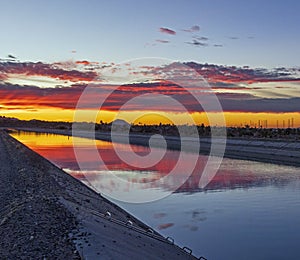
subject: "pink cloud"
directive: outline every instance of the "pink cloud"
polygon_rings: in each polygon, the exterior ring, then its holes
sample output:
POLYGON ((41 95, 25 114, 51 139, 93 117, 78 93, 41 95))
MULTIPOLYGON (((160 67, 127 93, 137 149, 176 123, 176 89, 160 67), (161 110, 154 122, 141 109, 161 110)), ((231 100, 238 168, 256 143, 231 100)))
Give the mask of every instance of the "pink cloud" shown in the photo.
MULTIPOLYGON (((274 82, 274 88, 279 88, 278 83, 292 82, 296 84, 300 84, 300 79, 295 69, 281 68, 272 70, 262 69, 253 69, 246 67, 225 66, 210 64, 200 64, 193 62, 185 63, 185 70, 173 63, 161 67, 149 66, 141 66, 139 73, 143 73, 147 76, 154 76, 158 79, 164 78, 160 76, 170 73, 170 81, 159 80, 161 81, 128 84, 119 86, 116 90, 112 85, 98 84, 94 85, 87 102, 82 109, 92 109, 97 108, 99 101, 99 96, 103 95, 107 89, 114 88, 115 90, 106 100, 102 108, 106 110, 118 111, 123 104, 136 97, 143 94, 159 94, 171 96, 186 107, 190 111, 203 111, 197 101, 183 88, 171 82, 182 82, 184 87, 193 86, 193 75, 201 75, 209 82, 220 101, 223 106, 224 111, 275 112, 288 112, 299 111, 299 98, 288 98, 280 96, 273 98, 261 98, 254 95, 257 88, 253 83, 268 82, 274 82), (190 74, 190 67, 195 71, 194 74, 190 74)), ((0 80, 5 81, 5 77, 12 74, 39 75, 67 80, 72 82, 85 81, 84 84, 78 84, 66 87, 48 88, 41 88, 34 86, 23 86, 10 84, 4 82, 0 83, 0 105, 11 108, 18 107, 22 107, 32 109, 33 103, 35 107, 55 107, 65 109, 74 109, 79 98, 86 86, 96 75, 90 71, 87 72, 83 71, 62 69, 52 64, 38 63, 25 63, 5 62, 0 64, 0 80)), ((151 100, 151 105, 148 109, 160 109, 166 111, 177 111, 175 107, 166 107, 166 104, 151 100)), ((202 90, 200 85, 197 89, 203 98, 203 102, 206 102, 207 87, 203 86, 202 90)), ((131 105, 126 110, 139 110, 144 109, 143 106, 131 105)))
POLYGON ((158 30, 162 33, 168 34, 170 35, 174 35, 177 33, 173 30, 168 28, 162 27, 158 30))

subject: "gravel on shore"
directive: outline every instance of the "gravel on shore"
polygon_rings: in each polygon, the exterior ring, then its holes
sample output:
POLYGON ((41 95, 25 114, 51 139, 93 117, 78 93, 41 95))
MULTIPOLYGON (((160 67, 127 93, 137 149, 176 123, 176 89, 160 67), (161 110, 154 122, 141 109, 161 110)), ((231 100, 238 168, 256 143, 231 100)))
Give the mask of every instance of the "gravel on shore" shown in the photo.
POLYGON ((0 130, 0 158, 1 162, 0 173, 0 259, 196 259, 192 255, 182 249, 152 230, 146 225, 128 213, 68 174, 64 172, 42 157, 14 139, 4 132, 0 130))

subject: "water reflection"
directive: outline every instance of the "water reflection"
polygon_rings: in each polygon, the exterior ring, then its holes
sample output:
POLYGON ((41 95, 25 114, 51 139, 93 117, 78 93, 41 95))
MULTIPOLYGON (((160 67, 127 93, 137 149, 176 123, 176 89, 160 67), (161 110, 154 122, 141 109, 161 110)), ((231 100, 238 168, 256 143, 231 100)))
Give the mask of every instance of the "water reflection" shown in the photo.
MULTIPOLYGON (((299 243, 300 237, 300 227, 299 223, 300 211, 300 189, 299 168, 228 159, 224 159, 218 173, 204 191, 198 188, 198 184, 201 170, 207 158, 201 155, 197 163, 197 168, 186 182, 172 195, 156 202, 139 204, 135 204, 116 202, 122 207, 154 228, 158 230, 165 236, 172 236, 178 245, 191 247, 196 256, 203 255, 209 259, 300 259, 299 243)), ((65 136, 27 133, 15 133, 14 136, 33 149, 59 166, 66 169, 72 174, 82 180, 89 175, 93 185, 101 190, 105 186, 109 187, 117 192, 120 187, 111 182, 110 174, 100 167, 95 170, 92 166, 95 159, 90 156, 89 151, 93 141, 86 139, 79 139, 83 150, 85 154, 86 166, 84 173, 79 170, 72 147, 72 139, 65 136)), ((133 168, 121 162, 112 150, 112 144, 107 142, 97 141, 98 150, 111 171, 119 177, 130 181, 126 192, 131 191, 131 183, 137 182, 145 184, 145 189, 153 189, 157 192, 165 192, 173 184, 165 183, 159 187, 151 187, 151 180, 164 176, 174 165, 178 156, 176 151, 169 151, 163 161, 151 169, 133 168)), ((139 153, 148 153, 148 148, 134 146, 135 151, 139 153)), ((180 175, 173 176, 175 182, 180 175)), ((126 145, 119 146, 126 151, 126 145)))
MULTIPOLYGON (((83 181, 89 181, 92 186, 100 191, 108 188, 117 192, 130 192, 136 183, 142 184, 143 189, 154 189, 162 191, 169 191, 174 187, 174 183, 180 182, 184 176, 181 175, 189 165, 188 159, 181 166, 179 171, 171 175, 167 182, 163 182, 158 188, 154 181, 166 176, 175 166, 179 156, 179 151, 167 151, 162 160, 155 165, 146 169, 141 165, 136 162, 137 167, 130 166, 119 159, 113 148, 112 143, 104 141, 95 141, 83 138, 63 136, 61 135, 26 132, 17 132, 12 134, 15 138, 19 140, 72 175, 83 181), (85 163, 81 167, 81 171, 77 163, 73 148, 73 139, 76 139, 76 143, 80 143, 81 154, 85 163), (126 186, 119 187, 107 172, 107 168, 117 177, 127 181, 126 186), (91 147, 96 144, 100 156, 101 156, 103 163, 99 164, 99 158, 94 155, 91 147)), ((204 190, 199 188, 199 183, 202 172, 206 164, 207 156, 193 154, 189 154, 189 158, 193 160, 197 159, 197 164, 192 174, 176 192, 181 192, 190 193, 202 191, 208 191, 269 186, 283 186, 288 184, 299 178, 298 173, 299 169, 297 168, 255 162, 224 159, 222 164, 218 172, 209 184, 204 190)), ((145 155, 149 153, 149 148, 145 147, 132 145, 132 150, 140 155, 145 155)), ((128 146, 123 144, 115 144, 119 150, 125 153, 128 151, 128 146)))

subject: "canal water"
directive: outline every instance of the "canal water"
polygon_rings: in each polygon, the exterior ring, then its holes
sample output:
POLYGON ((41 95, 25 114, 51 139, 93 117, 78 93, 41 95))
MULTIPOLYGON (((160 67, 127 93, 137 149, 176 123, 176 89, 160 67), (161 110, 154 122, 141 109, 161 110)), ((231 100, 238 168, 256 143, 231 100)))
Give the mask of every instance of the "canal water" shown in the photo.
MULTIPOLYGON (((207 156, 200 156, 195 171, 181 187, 164 198, 153 202, 143 203, 127 203, 119 201, 113 201, 164 235, 174 238, 176 244, 189 247, 197 257, 202 255, 209 259, 300 259, 300 168, 263 163, 228 159, 224 159, 215 177, 205 189, 198 189, 199 178, 195 173, 203 171, 207 156)), ((146 170, 137 165, 133 167, 121 161, 114 151, 116 147, 126 153, 129 149, 128 145, 99 141, 94 142, 88 139, 74 137, 76 142, 86 155, 83 160, 87 162, 78 166, 73 148, 73 137, 60 135, 23 132, 16 132, 11 135, 20 141, 72 175, 86 183, 99 192, 109 189, 117 194, 129 193, 135 196, 135 191, 129 184, 126 189, 119 187, 113 180, 111 172, 129 183, 144 183, 143 188, 153 191, 159 194, 169 193, 173 183, 163 183, 153 186, 153 181, 163 177, 173 168, 179 156, 178 151, 169 151, 160 163, 146 170), (93 161, 97 159, 90 155, 90 151, 95 145, 105 165, 94 167, 93 161)), ((149 148, 138 146, 131 146, 132 150, 139 154, 149 154, 149 148)), ((179 177, 175 176, 174 181, 179 177)))

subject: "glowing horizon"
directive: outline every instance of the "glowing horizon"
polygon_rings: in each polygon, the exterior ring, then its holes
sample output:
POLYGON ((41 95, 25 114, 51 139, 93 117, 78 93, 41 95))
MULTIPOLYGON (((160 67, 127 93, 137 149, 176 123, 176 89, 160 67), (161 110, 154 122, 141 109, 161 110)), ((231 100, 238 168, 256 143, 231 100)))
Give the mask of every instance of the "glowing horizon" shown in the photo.
MULTIPOLYGON (((137 112, 133 111, 120 113, 112 111, 102 111, 97 116, 95 123, 101 123, 99 122, 109 123, 117 119, 122 119, 129 123, 138 124, 158 125, 159 123, 166 124, 173 124, 178 125, 191 124, 201 125, 202 123, 207 126, 209 123, 207 114, 203 112, 201 113, 192 113, 188 120, 186 120, 187 115, 182 113, 169 113, 157 111, 141 111, 137 112), (193 122, 190 118, 194 120, 193 122)), ((288 126, 292 127, 292 122, 294 128, 300 128, 300 112, 286 113, 262 113, 240 112, 224 112, 223 115, 226 122, 226 127, 243 127, 246 125, 259 128, 259 122, 261 126, 265 128, 265 122, 267 119, 267 128, 288 128, 288 126)), ((33 114, 20 111, 13 112, 11 111, 0 113, 3 116, 17 118, 21 120, 39 120, 57 122, 73 122, 74 114, 74 110, 70 110, 44 109, 46 110, 37 111, 33 114)), ((83 114, 81 122, 87 122, 86 118, 84 115, 86 113, 95 112, 86 110, 83 114)))
POLYGON ((117 118, 121 118, 131 123, 152 124, 166 123, 181 124, 199 124, 225 126, 217 120, 210 122, 205 112, 205 107, 210 105, 212 94, 220 102, 221 108, 211 107, 210 113, 214 119, 223 109, 226 126, 243 126, 286 127, 291 126, 300 127, 299 107, 300 95, 298 90, 300 83, 299 71, 294 68, 282 68, 273 70, 203 64, 187 62, 182 65, 175 63, 160 65, 143 66, 132 63, 120 64, 111 64, 99 69, 99 62, 79 61, 54 63, 3 61, 0 64, 0 115, 14 117, 27 120, 34 119, 52 121, 65 121, 72 122, 76 111, 80 114, 78 121, 95 121, 95 118, 88 118, 99 110, 99 100, 105 100, 96 118, 96 122, 110 122, 117 118), (86 100, 77 108, 80 99, 88 86, 89 91, 86 100), (200 104, 191 93, 189 89, 196 91, 201 100, 200 104), (166 96, 171 98, 171 102, 158 99, 166 96), (161 79, 167 72, 170 80, 161 79), (129 79, 141 79, 129 84, 129 79), (184 110, 176 105, 176 101, 183 106, 184 110), (207 80, 198 81, 199 76, 207 80))

